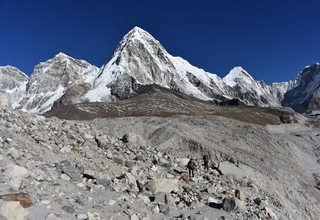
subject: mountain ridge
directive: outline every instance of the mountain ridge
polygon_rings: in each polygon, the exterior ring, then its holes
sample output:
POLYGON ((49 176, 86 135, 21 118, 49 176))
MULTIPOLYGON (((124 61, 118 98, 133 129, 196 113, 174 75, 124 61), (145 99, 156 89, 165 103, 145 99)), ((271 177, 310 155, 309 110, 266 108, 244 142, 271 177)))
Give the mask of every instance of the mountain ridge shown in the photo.
POLYGON ((289 87, 287 82, 275 83, 268 85, 261 81, 257 81, 245 70, 241 67, 235 67, 223 78, 192 65, 181 57, 170 55, 157 39, 146 31, 138 27, 134 27, 122 38, 110 59, 100 68, 80 59, 75 59, 61 52, 51 59, 36 65, 32 74, 28 79, 25 89, 25 93, 21 92, 23 88, 19 90, 19 96, 16 91, 10 93, 14 106, 28 112, 43 113, 50 110, 55 102, 60 101, 60 105, 93 102, 107 102, 126 99, 135 94, 136 87, 155 84, 174 91, 178 91, 206 101, 217 103, 226 103, 231 100, 238 100, 247 105, 266 107, 278 107, 282 106, 282 100, 289 87))

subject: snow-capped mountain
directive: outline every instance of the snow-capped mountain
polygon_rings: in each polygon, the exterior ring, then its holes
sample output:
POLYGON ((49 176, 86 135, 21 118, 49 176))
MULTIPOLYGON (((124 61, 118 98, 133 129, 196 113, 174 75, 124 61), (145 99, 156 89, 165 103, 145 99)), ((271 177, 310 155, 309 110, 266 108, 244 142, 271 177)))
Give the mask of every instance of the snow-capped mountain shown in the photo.
POLYGON ((300 73, 291 80, 289 81, 288 90, 285 94, 282 102, 283 106, 287 106, 292 107, 295 111, 299 112, 314 111, 319 111, 320 109, 320 64, 316 62, 314 65, 308 66, 300 73))
MULTIPOLYGON (((61 98, 64 94, 75 86, 83 88, 83 90, 89 89, 92 87, 85 85, 92 83, 99 69, 83 60, 78 60, 66 55, 62 53, 59 53, 53 58, 45 62, 42 62, 36 66, 26 86, 26 91, 23 100, 19 103, 22 109, 30 112, 41 113, 51 109, 53 103, 61 98)), ((81 95, 85 92, 80 89, 79 93, 81 95)))
POLYGON ((94 88, 83 97, 89 101, 104 101, 116 98, 121 99, 129 97, 133 93, 135 93, 135 87, 137 84, 144 85, 156 84, 166 88, 179 91, 204 100, 211 100, 221 96, 228 98, 228 88, 217 75, 208 73, 201 69, 194 67, 185 60, 179 57, 174 57, 169 54, 157 40, 148 33, 140 28, 135 27, 123 38, 113 55, 110 61, 100 69, 99 75, 94 82, 94 88))
POLYGON ((236 99, 248 105, 269 106, 279 106, 287 86, 287 83, 276 83, 269 86, 261 81, 255 81, 246 70, 240 67, 233 68, 228 75, 222 79, 216 75, 193 66, 187 61, 181 58, 170 55, 155 38, 141 28, 135 27, 123 37, 109 61, 99 69, 83 60, 78 60, 64 54, 60 53, 53 58, 36 66, 30 78, 25 78, 24 87, 19 87, 20 99, 15 99, 14 106, 30 112, 43 113, 49 110, 54 106, 86 102, 101 102, 126 99, 140 92, 143 86, 154 84, 204 100, 218 103, 236 99))
POLYGON ((10 94, 11 101, 14 108, 18 107, 18 104, 22 99, 25 93, 26 87, 29 77, 17 68, 16 67, 8 66, 0 66, 0 91, 10 94))
POLYGON ((239 99, 246 104, 249 105, 266 106, 264 107, 273 106, 280 106, 280 99, 285 91, 284 87, 285 87, 286 83, 280 83, 272 85, 271 86, 267 85, 262 81, 255 81, 249 73, 241 67, 234 67, 230 72, 230 73, 223 78, 223 82, 227 85, 233 88, 233 94, 232 96, 239 99))

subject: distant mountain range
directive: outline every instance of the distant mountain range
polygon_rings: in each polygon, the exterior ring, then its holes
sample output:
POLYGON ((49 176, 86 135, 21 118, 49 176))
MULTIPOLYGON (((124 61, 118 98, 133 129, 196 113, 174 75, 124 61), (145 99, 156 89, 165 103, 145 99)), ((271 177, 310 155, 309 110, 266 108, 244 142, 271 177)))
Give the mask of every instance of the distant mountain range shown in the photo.
POLYGON ((274 83, 268 85, 261 81, 254 80, 247 71, 240 67, 233 68, 228 75, 223 78, 193 66, 184 59, 170 55, 160 43, 147 32, 136 26, 122 39, 109 61, 100 68, 90 64, 83 60, 75 59, 62 53, 57 54, 54 58, 36 65, 30 78, 15 67, 8 66, 0 67, 0 91, 10 94, 13 107, 34 113, 44 113, 52 109, 74 104, 80 106, 81 103, 106 102, 114 102, 127 99, 143 92, 143 88, 152 84, 177 92, 219 105, 238 104, 266 107, 290 107, 301 113, 309 112, 316 112, 320 110, 320 64, 314 64, 306 68, 293 79, 288 82, 274 83))

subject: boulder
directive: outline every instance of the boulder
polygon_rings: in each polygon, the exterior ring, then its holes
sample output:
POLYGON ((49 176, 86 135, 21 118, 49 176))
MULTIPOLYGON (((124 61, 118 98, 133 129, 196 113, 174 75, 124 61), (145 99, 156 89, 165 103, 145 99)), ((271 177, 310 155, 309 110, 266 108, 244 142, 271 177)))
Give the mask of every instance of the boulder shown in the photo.
POLYGON ((165 204, 161 203, 160 202, 159 207, 160 212, 166 215, 169 215, 170 211, 170 208, 168 204, 165 204))
POLYGON ((141 136, 131 132, 130 132, 126 134, 125 134, 122 139, 123 142, 126 143, 130 144, 132 146, 136 147, 141 146, 145 146, 146 144, 146 142, 141 136))
POLYGON ((235 197, 242 201, 245 201, 246 198, 244 194, 241 190, 237 189, 236 191, 235 189, 235 197))
POLYGON ((246 210, 246 206, 245 202, 240 200, 236 198, 235 201, 236 204, 235 211, 240 212, 245 212, 246 210))
POLYGON ((272 220, 278 220, 278 217, 277 216, 271 208, 267 207, 265 207, 266 212, 270 215, 271 218, 272 216, 272 220))
POLYGON ((21 204, 17 201, 11 201, 3 204, 0 209, 0 215, 4 216, 5 217, 9 220, 25 220, 29 214, 29 212, 21 206, 21 204))
POLYGON ((28 177, 31 173, 29 170, 24 167, 19 166, 17 165, 9 164, 7 170, 5 171, 5 175, 10 178, 10 182, 9 182, 11 186, 16 188, 20 188, 22 180, 28 177))
POLYGON ((234 210, 236 206, 236 202, 234 198, 224 198, 222 204, 222 209, 229 212, 234 210))
POLYGON ((178 165, 182 167, 186 167, 190 159, 188 158, 176 158, 176 160, 175 160, 178 164, 178 165))
POLYGON ((165 178, 161 179, 152 179, 149 183, 150 188, 152 193, 155 194, 159 192, 170 193, 173 191, 176 192, 178 189, 178 180, 176 179, 168 179, 165 178))
POLYGON ((244 175, 244 172, 238 167, 234 165, 234 164, 227 161, 225 162, 220 163, 220 164, 219 168, 221 172, 225 175, 234 175, 237 179, 241 179, 244 175))
POLYGON ((9 94, 4 92, 0 92, 0 109, 12 110, 11 99, 9 94))

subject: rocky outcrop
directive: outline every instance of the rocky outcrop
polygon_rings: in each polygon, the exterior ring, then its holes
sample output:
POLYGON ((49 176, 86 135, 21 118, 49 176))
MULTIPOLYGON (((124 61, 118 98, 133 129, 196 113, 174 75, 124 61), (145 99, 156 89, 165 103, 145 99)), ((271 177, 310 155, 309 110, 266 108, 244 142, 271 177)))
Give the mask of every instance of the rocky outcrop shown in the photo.
POLYGON ((88 84, 93 83, 94 76, 97 74, 98 68, 82 60, 75 59, 62 53, 58 53, 54 58, 42 63, 38 64, 35 68, 26 86, 26 94, 23 99, 19 104, 23 109, 30 112, 41 113, 46 111, 52 108, 54 102, 58 100, 63 96, 63 100, 59 103, 75 103, 78 97, 88 90, 88 84))
POLYGON ((287 106, 292 108, 296 111, 302 113, 307 111, 310 112, 320 110, 319 100, 320 78, 320 64, 317 63, 307 67, 300 73, 289 82, 288 90, 285 94, 282 103, 283 106, 287 106))
POLYGON ((21 101, 25 94, 26 90, 26 85, 28 81, 28 76, 23 73, 23 72, 16 68, 11 66, 0 66, 0 92, 4 92, 10 95, 11 101, 11 105, 15 108, 19 106, 19 102, 21 101))
POLYGON ((5 109, 12 110, 12 107, 10 95, 6 93, 2 92, 0 92, 0 109, 5 109))

